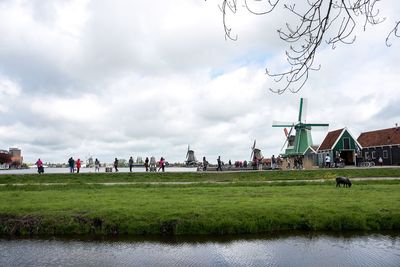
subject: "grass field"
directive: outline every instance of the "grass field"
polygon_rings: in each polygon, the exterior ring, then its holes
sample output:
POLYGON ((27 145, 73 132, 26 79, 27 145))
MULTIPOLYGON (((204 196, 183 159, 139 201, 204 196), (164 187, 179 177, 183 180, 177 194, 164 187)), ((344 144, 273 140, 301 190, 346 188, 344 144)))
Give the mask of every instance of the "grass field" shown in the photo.
POLYGON ((400 177, 400 168, 374 168, 370 169, 326 169, 293 171, 270 171, 254 172, 250 171, 240 172, 222 172, 218 173, 214 172, 175 173, 92 173, 72 174, 68 173, 64 174, 48 174, 40 175, 36 174, 20 175, 10 174, 8 175, 4 174, 0 175, 0 184, 26 183, 67 183, 72 184, 93 183, 116 182, 192 182, 217 181, 235 182, 286 180, 302 180, 325 179, 334 179, 338 176, 357 177, 400 177))
MULTIPOLYGON (((0 235, 66 235, 81 234, 110 235, 165 234, 226 234, 259 233, 284 230, 330 230, 334 231, 353 230, 400 230, 400 181, 354 181, 352 188, 336 188, 331 178, 337 175, 336 170, 327 171, 224 173, 220 174, 202 173, 127 174, 37 175, 24 175, 0 176, 1 183, 58 182, 65 182, 69 185, 32 185, 18 186, 8 185, 0 187, 0 235), (219 181, 233 181, 233 184, 188 184, 182 185, 160 184, 147 184, 104 186, 100 185, 87 185, 86 182, 129 181, 198 181, 196 180, 219 181), (306 182, 260 184, 250 183, 257 180, 316 179, 327 178, 326 182, 304 183, 306 182)), ((337 170, 351 177, 378 177, 380 172, 369 172, 345 170, 337 170)), ((400 176, 397 169, 384 169, 388 176, 400 176)))

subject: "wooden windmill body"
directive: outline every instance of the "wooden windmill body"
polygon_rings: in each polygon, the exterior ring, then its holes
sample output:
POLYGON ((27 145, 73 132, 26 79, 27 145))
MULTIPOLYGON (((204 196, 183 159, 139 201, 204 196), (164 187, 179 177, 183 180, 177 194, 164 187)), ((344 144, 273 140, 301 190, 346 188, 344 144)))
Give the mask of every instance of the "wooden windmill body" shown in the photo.
POLYGON ((274 122, 272 127, 281 127, 285 129, 286 140, 282 148, 282 149, 286 146, 285 152, 281 154, 283 157, 302 156, 313 144, 311 132, 312 127, 326 127, 330 125, 326 123, 307 123, 303 120, 304 110, 304 104, 305 102, 303 98, 300 98, 300 104, 299 113, 297 122, 287 123, 278 123, 274 122), (291 131, 287 132, 286 128, 290 128, 291 131), (294 129, 295 134, 291 134, 294 129))

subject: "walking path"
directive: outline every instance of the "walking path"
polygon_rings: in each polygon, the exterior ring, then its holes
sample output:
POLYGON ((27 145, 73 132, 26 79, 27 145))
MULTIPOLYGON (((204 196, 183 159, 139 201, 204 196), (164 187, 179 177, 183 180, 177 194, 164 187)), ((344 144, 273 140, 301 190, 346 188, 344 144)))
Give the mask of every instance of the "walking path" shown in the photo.
MULTIPOLYGON (((78 183, 85 185, 102 185, 106 186, 125 185, 179 185, 202 184, 230 184, 245 183, 264 184, 281 183, 285 183, 318 182, 335 181, 332 177, 331 179, 314 179, 292 180, 270 180, 262 181, 264 180, 252 181, 200 181, 164 182, 112 182, 78 183)), ((73 183, 14 183, 10 184, 0 184, 0 186, 55 186, 78 185, 73 183)), ((400 177, 356 177, 351 179, 351 181, 364 181, 387 180, 400 180, 400 177)))

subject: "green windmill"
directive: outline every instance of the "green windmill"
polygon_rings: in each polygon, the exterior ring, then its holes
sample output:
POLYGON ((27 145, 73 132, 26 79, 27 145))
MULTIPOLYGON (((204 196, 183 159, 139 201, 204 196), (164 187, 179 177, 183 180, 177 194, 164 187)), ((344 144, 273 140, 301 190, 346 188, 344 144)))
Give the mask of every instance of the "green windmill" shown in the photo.
POLYGON ((286 135, 286 140, 282 148, 283 149, 287 142, 287 147, 284 154, 282 154, 283 157, 287 157, 299 155, 303 155, 308 148, 313 145, 312 139, 311 132, 312 127, 326 127, 330 124, 318 123, 307 123, 302 121, 304 114, 303 109, 306 110, 305 106, 305 99, 301 98, 300 101, 300 106, 298 118, 298 122, 288 123, 282 123, 274 122, 272 127, 283 127, 286 135), (295 135, 292 135, 293 128, 295 131, 295 135), (289 133, 286 128, 286 127, 290 128, 289 133))

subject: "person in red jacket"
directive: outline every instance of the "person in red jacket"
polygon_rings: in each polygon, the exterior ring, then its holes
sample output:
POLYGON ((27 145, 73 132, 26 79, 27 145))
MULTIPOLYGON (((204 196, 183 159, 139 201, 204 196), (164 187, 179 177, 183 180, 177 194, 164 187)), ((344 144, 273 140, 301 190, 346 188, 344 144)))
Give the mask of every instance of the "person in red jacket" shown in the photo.
POLYGON ((165 172, 165 160, 162 156, 159 162, 159 167, 158 171, 162 170, 162 172, 165 172))
POLYGON ((79 173, 81 166, 81 162, 79 158, 78 158, 76 162, 77 173, 79 173))
POLYGON ((39 174, 44 173, 44 170, 43 163, 40 158, 39 158, 35 164, 37 165, 38 171, 39 174))

